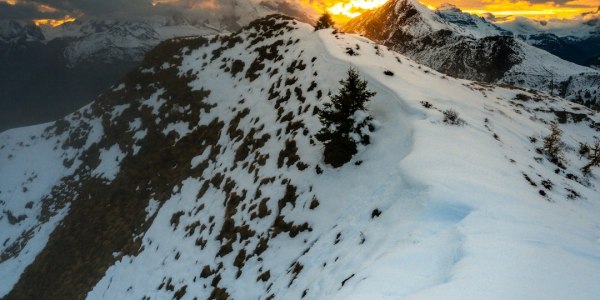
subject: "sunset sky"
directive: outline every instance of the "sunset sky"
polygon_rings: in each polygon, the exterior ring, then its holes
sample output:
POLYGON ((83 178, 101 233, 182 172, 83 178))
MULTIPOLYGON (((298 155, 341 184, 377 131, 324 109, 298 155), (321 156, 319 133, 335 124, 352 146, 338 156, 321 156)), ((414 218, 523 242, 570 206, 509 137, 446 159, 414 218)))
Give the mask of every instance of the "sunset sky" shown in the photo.
MULTIPOLYGON (((600 0, 578 0, 570 1, 568 0, 552 2, 546 2, 542 0, 536 1, 486 0, 482 1, 476 0, 460 0, 456 1, 440 0, 422 0, 421 2, 431 8, 435 8, 444 3, 451 3, 459 7, 464 11, 480 14, 488 12, 498 16, 515 15, 528 16, 538 18, 570 18, 585 12, 596 11, 600 4, 600 0)), ((331 11, 351 16, 357 15, 365 9, 376 7, 386 2, 388 0, 356 0, 354 1, 327 1, 331 11)))
MULTIPOLYGON (((222 7, 231 6, 231 1, 223 0, 102 0, 94 1, 72 0, 0 0, 0 19, 36 20, 36 24, 58 25, 66 21, 70 21, 87 16, 111 16, 111 13, 147 15, 154 13, 158 14, 162 11, 169 9, 178 9, 190 11, 217 10, 222 7)), ((435 8, 441 4, 449 2, 459 7, 464 11, 478 14, 491 13, 498 17, 525 16, 536 19, 569 19, 577 16, 581 17, 581 13, 593 12, 587 15, 597 19, 600 0, 559 0, 548 2, 544 0, 457 0, 453 1, 443 0, 422 0, 422 3, 431 8, 435 8)), ((341 1, 331 0, 278 0, 267 2, 290 4, 315 13, 319 13, 327 9, 332 12, 338 23, 342 23, 368 9, 376 8, 388 0, 345 0, 341 1)), ((250 0, 258 3, 262 0, 250 0)))

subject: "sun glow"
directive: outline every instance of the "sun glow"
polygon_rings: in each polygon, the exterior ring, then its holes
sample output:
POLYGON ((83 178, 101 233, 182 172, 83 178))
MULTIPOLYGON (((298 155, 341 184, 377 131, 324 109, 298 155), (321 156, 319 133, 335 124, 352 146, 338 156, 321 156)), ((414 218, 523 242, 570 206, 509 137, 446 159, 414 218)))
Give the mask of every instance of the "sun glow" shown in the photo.
POLYGON ((65 23, 67 23, 76 21, 76 19, 69 16, 64 17, 66 18, 60 19, 39 19, 33 20, 34 24, 39 27, 40 26, 46 26, 57 27, 65 23))
MULTIPOLYGON (((561 18, 571 18, 586 12, 596 10, 598 5, 597 0, 575 0, 570 2, 565 6, 558 5, 554 2, 538 3, 533 3, 521 0, 516 1, 512 0, 479 1, 465 0, 452 1, 446 0, 426 0, 420 2, 424 5, 433 10, 441 4, 450 2, 461 8, 464 12, 480 15, 491 13, 496 16, 504 17, 525 16, 536 19, 561 18)), ((335 21, 342 24, 368 10, 376 8, 387 2, 389 0, 359 0, 329 1, 325 0, 320 3, 325 3, 325 7, 314 7, 319 11, 327 11, 331 13, 335 21)))
POLYGON ((339 2, 332 6, 328 8, 329 12, 335 15, 343 15, 349 17, 355 17, 359 15, 364 11, 376 8, 384 4, 388 0, 354 0, 354 1, 343 3, 345 2, 339 2))

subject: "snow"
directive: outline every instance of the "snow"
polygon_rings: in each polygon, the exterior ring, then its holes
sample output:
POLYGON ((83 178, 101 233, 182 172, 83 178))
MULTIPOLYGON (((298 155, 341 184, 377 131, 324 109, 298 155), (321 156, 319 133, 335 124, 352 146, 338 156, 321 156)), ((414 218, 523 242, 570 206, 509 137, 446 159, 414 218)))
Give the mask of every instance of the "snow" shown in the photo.
MULTIPOLYGON (((451 78, 423 66, 360 37, 323 30, 315 32, 311 26, 299 23, 287 34, 264 39, 254 46, 269 45, 278 39, 300 40, 286 48, 283 60, 276 63, 265 61, 265 71, 252 83, 240 73, 236 79, 219 68, 224 61, 201 58, 220 46, 216 43, 184 55, 179 74, 189 72, 201 74, 191 85, 194 89, 209 88, 211 93, 206 102, 219 105, 202 114, 199 124, 206 125, 216 118, 229 122, 245 107, 250 113, 239 120, 238 128, 246 135, 252 128, 272 135, 261 150, 271 157, 252 175, 240 167, 231 168, 240 142, 224 132, 219 136, 220 154, 198 178, 188 177, 163 205, 152 199, 145 211, 152 224, 140 238, 143 248, 137 256, 120 256, 87 295, 87 299, 135 299, 148 296, 154 299, 172 298, 172 293, 156 287, 170 279, 176 289, 188 286, 182 299, 209 298, 213 276, 201 279, 202 266, 219 267, 220 284, 233 299, 262 299, 273 293, 276 299, 299 299, 305 291, 308 299, 600 299, 600 192, 599 169, 579 182, 569 179, 534 149, 549 132, 548 124, 557 117, 551 110, 585 113, 591 121, 562 124, 567 171, 584 178, 579 169, 584 163, 576 152, 578 141, 592 141, 600 135, 588 122, 600 122, 600 116, 581 106, 553 96, 451 78), (297 82, 281 89, 303 88, 305 104, 293 98, 282 105, 286 111, 297 111, 305 105, 318 106, 328 100, 327 91, 336 92, 349 67, 355 68, 377 94, 366 107, 378 124, 370 145, 363 147, 350 163, 336 170, 322 163, 322 144, 311 145, 308 139, 320 129, 318 117, 308 113, 292 115, 304 123, 309 134, 285 135, 285 124, 280 121, 267 92, 278 76, 269 76, 266 69, 283 67, 282 78, 295 77, 297 82), (238 224, 247 224, 258 236, 232 244, 232 253, 217 257, 221 244, 215 236, 225 221, 222 190, 211 186, 201 198, 197 197, 203 182, 219 171, 237 183, 232 192, 261 190, 264 197, 273 199, 266 204, 273 213, 264 218, 250 219, 245 208, 231 217, 238 224), (278 209, 277 201, 287 192, 282 180, 287 178, 297 189, 296 205, 285 203, 280 212, 287 222, 308 223, 312 230, 300 232, 295 238, 284 232, 269 239, 268 247, 261 256, 249 256, 239 274, 233 264, 236 253, 245 248, 249 255, 257 246, 260 233, 268 237, 278 209), (277 158, 287 138, 296 140, 300 160, 310 166, 305 170, 277 166, 277 158), (454 109, 465 122, 461 127, 443 123, 443 110, 454 109), (185 225, 196 221, 216 228, 187 235, 185 225), (307 65, 304 71, 286 74, 284 68, 300 58, 307 65), (319 101, 315 91, 305 92, 314 80, 325 95, 319 101), (514 100, 519 92, 542 100, 538 102, 514 100), (541 196, 542 180, 550 180, 554 185, 541 196), (568 200, 566 188, 575 189, 581 197, 568 200), (270 270, 269 282, 258 281, 257 274, 270 270), (358 56, 346 55, 346 48, 359 45, 358 56), (291 273, 295 262, 303 265, 295 280, 291 273), (314 195, 320 204, 315 210, 307 208, 314 195), (255 178, 277 178, 259 187, 255 178), (172 215, 181 212, 177 228, 172 225, 172 215), (200 238, 208 242, 202 250, 195 242, 200 238), (321 176, 313 172, 316 164, 324 168, 321 176), (522 175, 526 174, 537 184, 534 188, 522 175), (432 103, 433 108, 425 108, 421 101, 432 103), (393 76, 384 75, 385 69, 394 72, 393 76)), ((112 180, 119 170, 119 163, 125 156, 117 145, 101 150, 101 163, 92 173, 112 180)), ((222 57, 244 60, 247 67, 256 58, 247 41, 223 51, 222 57)), ((0 282, 5 295, 25 267, 15 270, 0 262, 0 273, 13 276, 0 282)), ((160 118, 160 108, 167 103, 160 90, 142 102, 160 118)), ((168 123, 163 134, 175 131, 182 137, 190 133, 192 123, 168 123)), ((40 127, 6 132, 0 135, 0 143, 28 131, 39 132, 40 127)), ((194 168, 210 156, 206 148, 189 162, 194 168)), ((87 148, 103 134, 100 123, 94 125, 87 148)), ((2 191, 25 180, 19 177, 12 182, 2 180, 2 191)), ((136 121, 129 128, 136 131, 136 141, 145 138, 136 121)), ((7 205, 19 207, 21 199, 10 197, 7 205)), ((21 171, 26 165, 18 161, 11 170, 21 171)), ((40 157, 46 163, 54 158, 40 157)), ((0 149, 0 160, 7 153, 0 149)), ((251 206, 252 198, 242 202, 251 206)), ((64 172, 57 163, 57 172, 64 172)))
POLYGON ((50 124, 43 124, 34 126, 10 130, 0 133, 0 207, 1 214, 0 219, 0 239, 2 243, 0 247, 0 253, 4 254, 12 244, 31 231, 31 239, 26 239, 22 249, 15 256, 10 256, 0 264, 0 296, 4 296, 18 280, 20 275, 44 247, 52 231, 58 223, 65 215, 68 209, 64 208, 57 211, 55 215, 45 222, 40 223, 38 219, 42 214, 42 197, 49 193, 54 185, 58 183, 61 177, 66 175, 74 170, 63 167, 63 159, 68 159, 75 156, 74 151, 68 150, 63 152, 56 149, 59 138, 44 139, 40 134, 50 124), (8 212, 15 217, 24 216, 22 221, 12 224, 9 219, 8 212))
POLYGON ((149 100, 144 101, 144 106, 147 106, 152 109, 154 115, 155 113, 157 116, 160 109, 166 102, 166 100, 159 97, 160 93, 164 93, 164 90, 159 90, 148 99, 149 100))
POLYGON ((149 204, 146 210, 147 215, 146 220, 154 216, 158 209, 160 204, 159 202, 153 199, 152 198, 149 202, 149 204))
POLYGON ((118 145, 114 145, 107 149, 102 149, 100 152, 100 163, 96 169, 91 172, 92 176, 101 177, 110 181, 114 180, 120 169, 119 167, 120 163, 126 155, 120 150, 118 145))

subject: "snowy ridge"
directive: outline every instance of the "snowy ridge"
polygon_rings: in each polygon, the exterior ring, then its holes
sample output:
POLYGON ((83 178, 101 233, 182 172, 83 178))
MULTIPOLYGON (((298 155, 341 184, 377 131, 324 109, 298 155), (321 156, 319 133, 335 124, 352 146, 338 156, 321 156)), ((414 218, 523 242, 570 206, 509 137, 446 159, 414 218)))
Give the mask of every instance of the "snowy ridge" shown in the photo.
POLYGON ((450 78, 359 36, 324 30, 314 32, 311 26, 277 15, 256 21, 237 33, 215 37, 176 39, 161 44, 147 55, 143 64, 91 105, 44 130, 49 125, 8 131, 0 134, 0 210, 27 217, 12 225, 6 212, 0 219, 0 228, 9 228, 7 245, 15 241, 23 228, 44 224, 49 229, 36 232, 24 248, 38 251, 16 251, 0 262, 0 272, 7 274, 9 264, 17 265, 14 276, 0 279, 2 295, 8 299, 49 298, 128 299, 270 299, 395 299, 485 299, 599 298, 600 271, 599 170, 586 177, 579 170, 584 163, 577 152, 578 142, 591 142, 599 136, 600 116, 589 109, 555 96, 450 78), (367 107, 378 125, 370 140, 348 164, 336 170, 322 163, 322 145, 312 137, 321 128, 316 112, 336 90, 349 67, 354 67, 369 83, 369 88, 378 93, 367 107), (45 152, 58 171, 42 181, 55 186, 56 195, 44 200, 55 204, 61 191, 75 196, 57 207, 54 221, 43 222, 35 216, 49 190, 24 191, 16 187, 32 172, 42 167, 21 164, 29 155, 18 136, 35 136, 32 150, 57 144, 56 150, 45 152), (536 151, 553 120, 564 130, 565 168, 561 170, 536 151), (456 110, 463 122, 460 126, 445 124, 442 111, 456 110), (32 199, 33 212, 23 208, 22 198, 32 199), (55 157, 67 158, 61 169, 55 157), (14 183, 4 184, 11 175, 14 183))

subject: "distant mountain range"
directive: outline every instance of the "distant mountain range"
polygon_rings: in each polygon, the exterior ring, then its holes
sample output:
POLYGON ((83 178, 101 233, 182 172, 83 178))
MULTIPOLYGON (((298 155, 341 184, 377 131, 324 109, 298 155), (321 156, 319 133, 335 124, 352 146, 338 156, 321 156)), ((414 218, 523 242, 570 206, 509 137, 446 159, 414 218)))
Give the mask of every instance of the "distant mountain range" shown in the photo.
POLYGON ((206 26, 192 26, 188 24, 175 24, 164 22, 136 22, 91 20, 68 23, 55 28, 41 28, 34 25, 11 21, 0 22, 0 71, 0 131, 12 127, 49 121, 57 118, 88 103, 142 60, 145 53, 161 41, 176 36, 211 34, 220 31, 206 26))
POLYGON ((238 30, 254 19, 277 12, 283 12, 302 20, 309 21, 309 16, 284 2, 256 2, 245 0, 238 0, 231 3, 227 15, 201 20, 187 18, 181 14, 176 14, 166 17, 151 17, 147 20, 135 21, 95 20, 79 20, 56 27, 38 27, 31 23, 12 21, 0 21, 0 106, 0 130, 54 120, 90 102, 101 92, 120 79, 126 72, 139 64, 146 53, 160 42, 169 38, 185 36, 199 36, 238 30))
POLYGON ((415 0, 397 0, 388 2, 379 8, 368 12, 352 20, 343 27, 344 31, 360 33, 414 59, 419 62, 449 75, 466 79, 515 85, 520 87, 537 89, 575 101, 592 105, 600 99, 600 71, 566 61, 541 49, 542 42, 537 43, 535 47, 524 41, 534 44, 532 38, 518 38, 510 31, 491 23, 480 17, 465 13, 450 5, 442 6, 434 12, 415 0))
POLYGON ((519 17, 511 21, 497 24, 504 29, 509 31, 517 38, 531 45, 545 50, 566 60, 582 65, 600 69, 600 62, 597 60, 600 55, 600 18, 591 18, 588 20, 579 20, 575 21, 571 20, 538 21, 523 17, 519 17))

